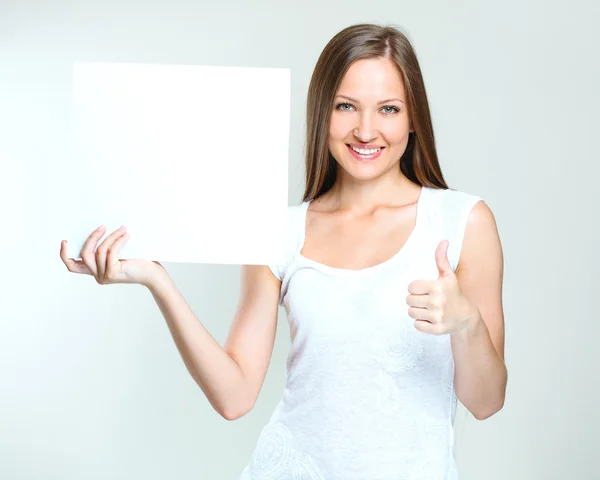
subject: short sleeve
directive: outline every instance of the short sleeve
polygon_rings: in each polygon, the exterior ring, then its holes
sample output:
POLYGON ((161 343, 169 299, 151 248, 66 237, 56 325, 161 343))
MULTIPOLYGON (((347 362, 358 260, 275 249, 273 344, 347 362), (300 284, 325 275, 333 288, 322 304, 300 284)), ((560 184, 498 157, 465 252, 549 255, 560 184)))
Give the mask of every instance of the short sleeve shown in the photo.
POLYGON ((268 266, 275 277, 282 281, 283 281, 288 267, 292 260, 296 252, 298 245, 298 228, 297 228, 300 211, 299 206, 289 206, 287 210, 286 224, 281 226, 286 230, 285 235, 286 246, 285 263, 283 264, 269 264, 268 266))
POLYGON ((269 268, 275 277, 279 279, 281 281, 283 277, 283 266, 281 265, 268 265, 269 268))
POLYGON ((473 208, 483 198, 468 193, 455 190, 446 190, 446 194, 443 200, 442 211, 442 220, 444 228, 444 239, 449 240, 448 253, 448 258, 454 272, 457 269, 464 239, 464 237, 469 216, 473 208))

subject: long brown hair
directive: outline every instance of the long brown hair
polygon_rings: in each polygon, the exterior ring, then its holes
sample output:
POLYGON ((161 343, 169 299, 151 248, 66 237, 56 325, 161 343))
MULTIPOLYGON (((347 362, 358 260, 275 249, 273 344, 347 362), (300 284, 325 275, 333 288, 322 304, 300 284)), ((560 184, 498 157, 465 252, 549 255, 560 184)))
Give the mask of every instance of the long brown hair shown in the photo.
POLYGON ((407 111, 413 127, 406 150, 400 160, 400 169, 405 176, 415 183, 433 188, 449 189, 443 178, 436 151, 435 140, 424 82, 415 52, 408 38, 398 28, 371 24, 358 24, 346 28, 335 35, 324 48, 316 64, 308 89, 306 121, 305 170, 305 189, 302 201, 314 199, 329 190, 334 184, 338 167, 328 148, 328 138, 333 101, 343 77, 353 62, 361 59, 384 58, 394 62, 403 80, 407 97, 407 111))

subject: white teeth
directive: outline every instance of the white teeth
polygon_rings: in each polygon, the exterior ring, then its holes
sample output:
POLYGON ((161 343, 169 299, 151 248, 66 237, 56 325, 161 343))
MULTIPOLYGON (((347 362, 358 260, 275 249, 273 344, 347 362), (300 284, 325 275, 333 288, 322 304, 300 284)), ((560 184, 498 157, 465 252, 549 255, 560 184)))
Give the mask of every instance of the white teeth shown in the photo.
POLYGON ((365 150, 356 148, 352 146, 351 147, 352 149, 358 153, 365 155, 369 155, 377 152, 382 149, 381 148, 365 150))

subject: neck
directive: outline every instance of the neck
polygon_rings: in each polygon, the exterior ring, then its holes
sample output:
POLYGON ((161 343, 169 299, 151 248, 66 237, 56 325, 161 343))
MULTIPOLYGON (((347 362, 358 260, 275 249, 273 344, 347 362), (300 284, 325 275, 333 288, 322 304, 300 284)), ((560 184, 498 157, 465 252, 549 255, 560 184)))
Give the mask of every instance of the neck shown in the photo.
POLYGON ((390 207, 399 207, 416 203, 421 193, 421 186, 416 184, 404 177, 398 181, 390 182, 386 185, 379 184, 375 186, 371 186, 355 184, 345 185, 339 184, 335 184, 327 194, 327 198, 326 202, 330 209, 351 211, 359 215, 374 211, 383 206, 390 207))

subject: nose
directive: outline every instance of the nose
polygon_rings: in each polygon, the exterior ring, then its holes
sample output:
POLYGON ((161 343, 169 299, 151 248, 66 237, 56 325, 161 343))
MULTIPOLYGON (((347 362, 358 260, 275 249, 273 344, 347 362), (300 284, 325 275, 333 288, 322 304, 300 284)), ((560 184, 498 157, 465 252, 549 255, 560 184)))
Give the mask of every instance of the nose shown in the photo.
POLYGON ((377 133, 373 126, 373 122, 368 114, 363 113, 360 117, 359 124, 353 131, 354 134, 361 142, 366 143, 377 137, 377 133))

